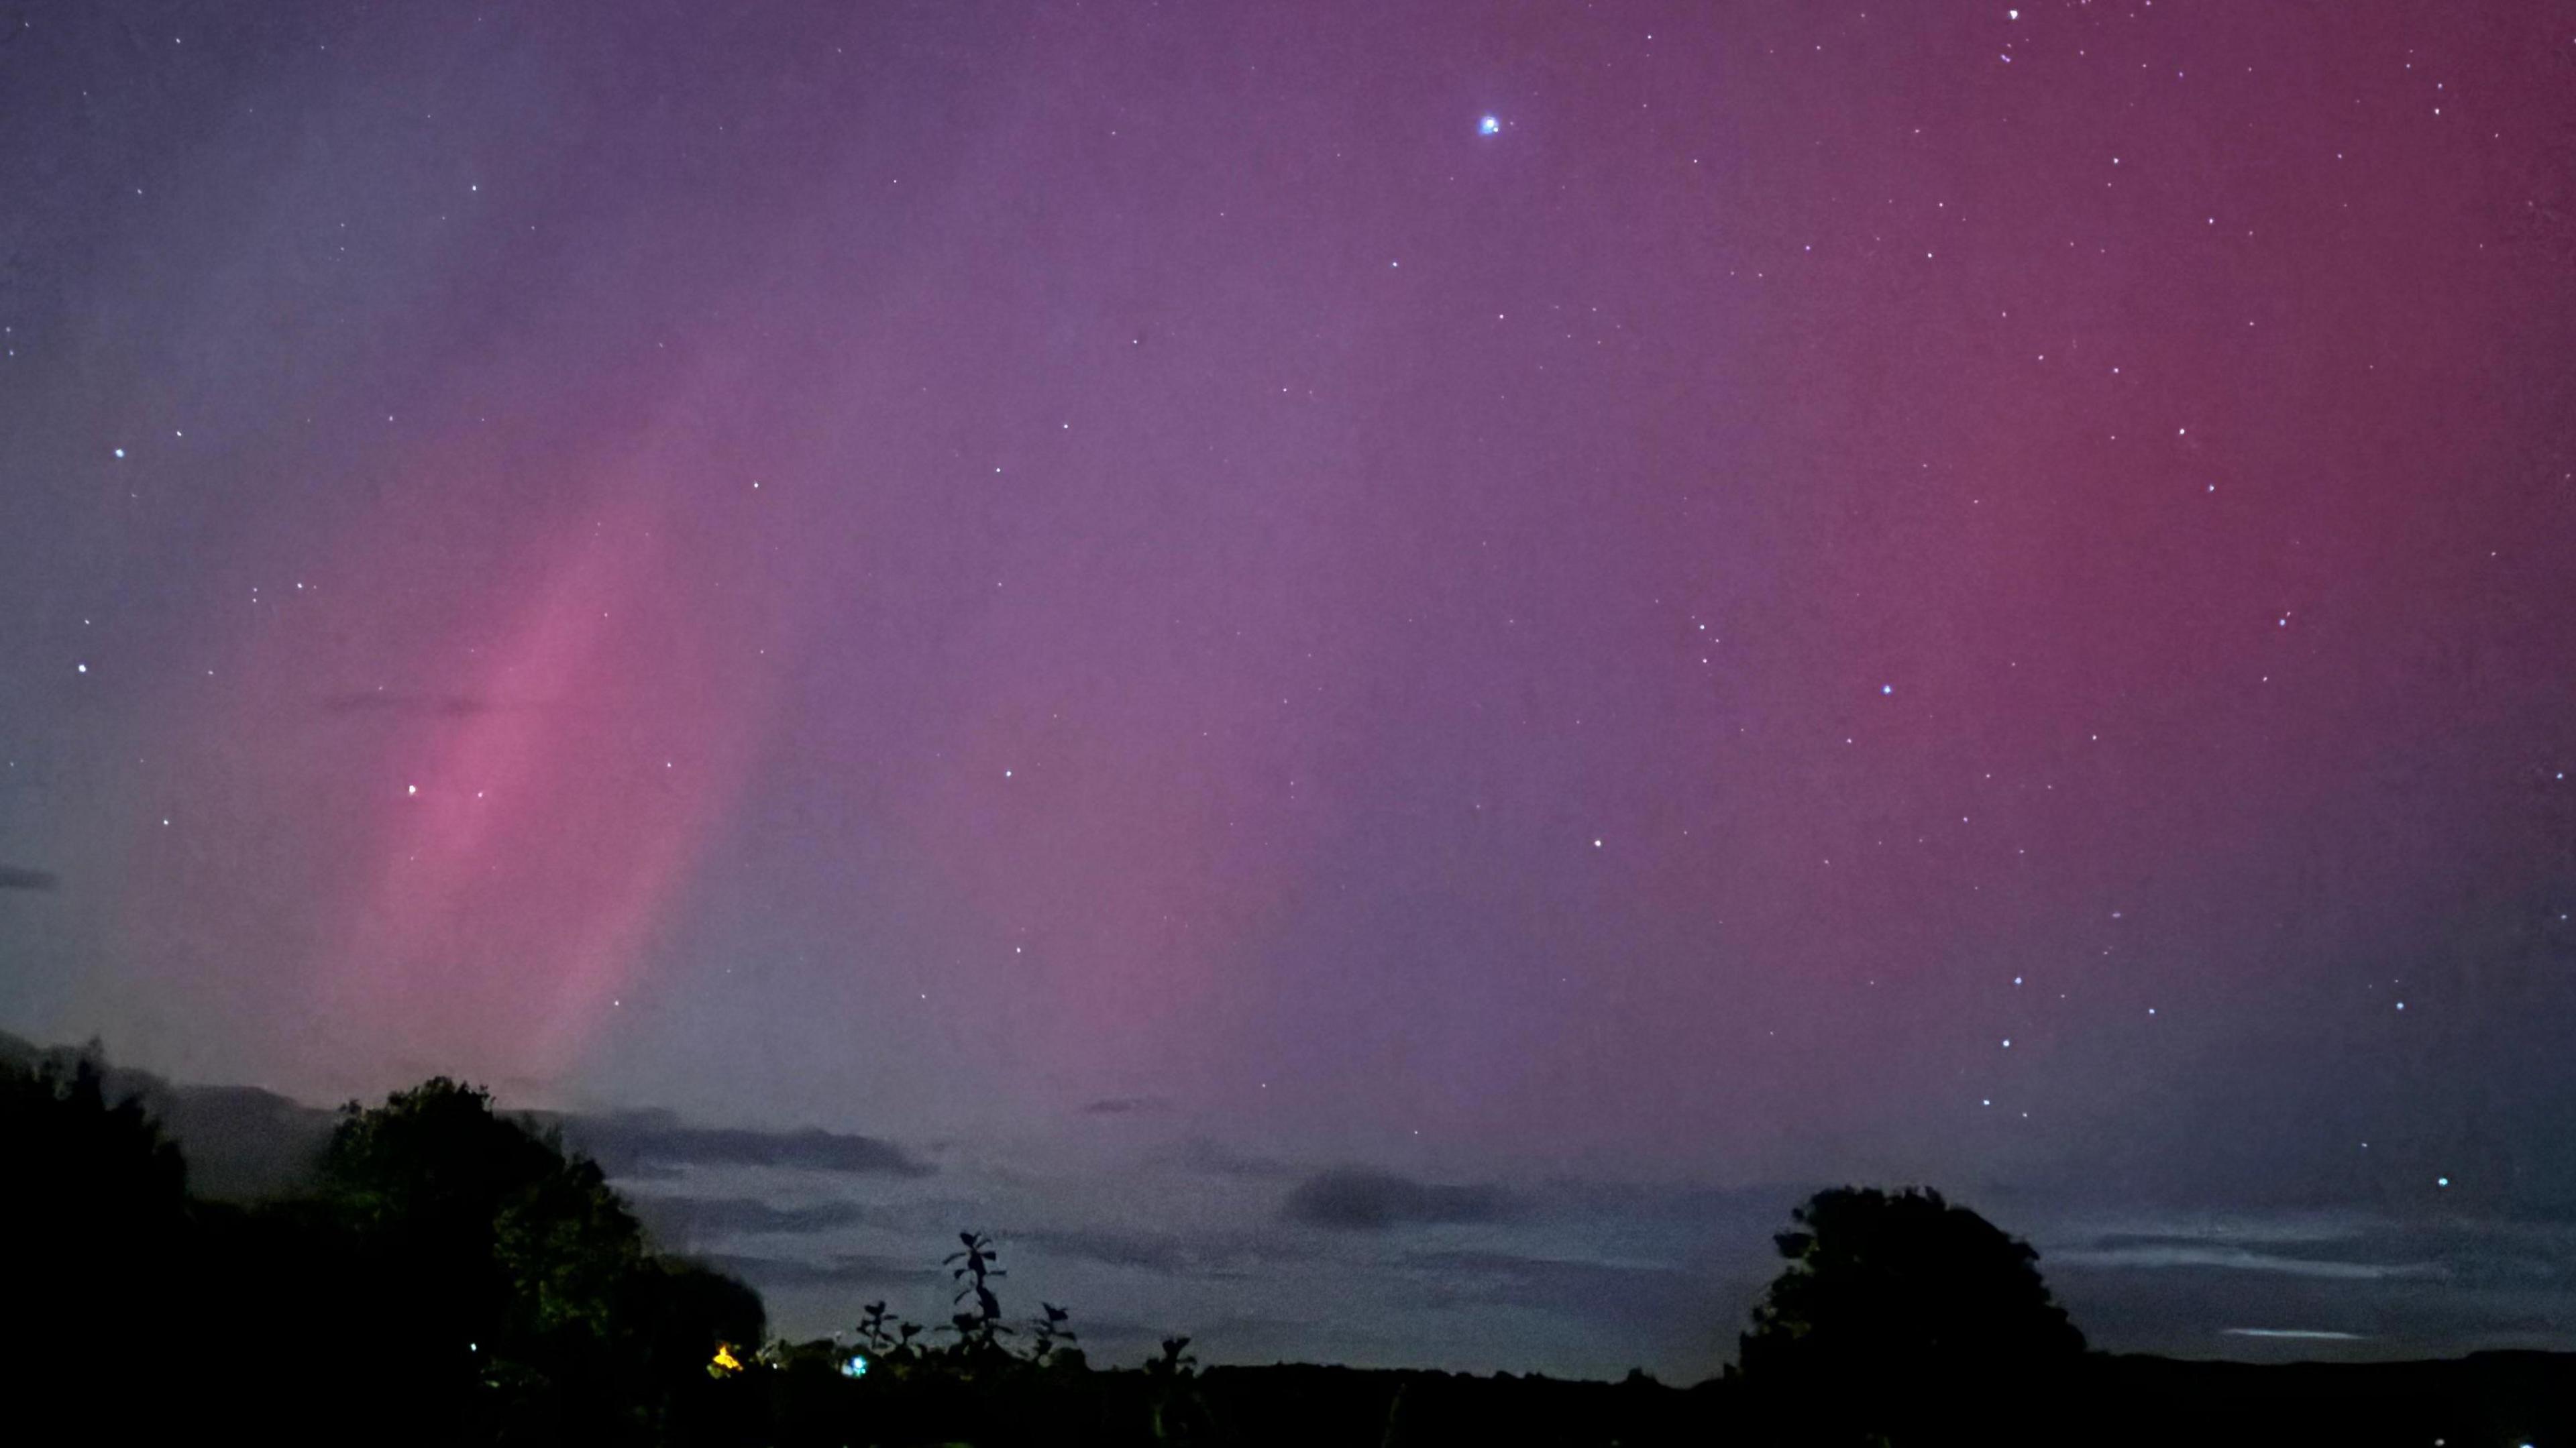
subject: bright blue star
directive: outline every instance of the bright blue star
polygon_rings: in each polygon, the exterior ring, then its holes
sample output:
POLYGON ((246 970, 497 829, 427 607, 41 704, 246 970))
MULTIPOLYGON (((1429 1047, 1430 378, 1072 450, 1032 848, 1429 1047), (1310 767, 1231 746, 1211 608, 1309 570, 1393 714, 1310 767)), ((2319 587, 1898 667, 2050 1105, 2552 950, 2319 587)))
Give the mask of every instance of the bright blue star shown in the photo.
POLYGON ((1479 126, 1480 134, 1489 136, 1498 134, 1501 128, 1501 124, 1496 116, 1488 114, 1482 117, 1479 126))

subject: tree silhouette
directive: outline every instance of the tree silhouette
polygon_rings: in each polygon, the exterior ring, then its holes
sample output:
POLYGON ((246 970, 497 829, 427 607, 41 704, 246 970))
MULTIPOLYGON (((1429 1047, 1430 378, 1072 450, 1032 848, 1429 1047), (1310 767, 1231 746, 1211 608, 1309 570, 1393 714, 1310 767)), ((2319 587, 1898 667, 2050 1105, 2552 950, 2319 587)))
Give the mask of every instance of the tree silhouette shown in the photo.
POLYGON ((1774 1238, 1789 1266, 1771 1284, 1740 1344, 1741 1377, 1779 1411, 1792 1411, 1833 1438, 1903 1443, 1941 1439, 1974 1423, 1990 1442, 2023 1434, 2027 1407, 2058 1384, 2083 1357, 2084 1339, 2048 1293, 2031 1247, 1933 1191, 1842 1188, 1818 1193, 1792 1213, 1798 1228, 1774 1238))
POLYGON ((30 1068, 0 1066, 0 1143, 7 1144, 9 1181, 0 1194, 0 1304, 0 1377, 42 1389, 110 1433, 144 1431, 161 1406, 114 1389, 123 1367, 105 1349, 108 1344, 164 1328, 189 1316, 193 1221, 181 1155, 137 1101, 109 1102, 95 1042, 67 1064, 57 1056, 30 1068))
POLYGON ((401 1374, 427 1419, 473 1424, 504 1437, 528 1441, 649 1441, 665 1434, 672 1395, 699 1381, 716 1342, 760 1340, 759 1300, 738 1282, 658 1256, 594 1162, 565 1155, 557 1141, 494 1111, 485 1092, 439 1077, 370 1109, 348 1106, 322 1158, 325 1203, 356 1240, 359 1263, 386 1308, 390 1372, 401 1374))

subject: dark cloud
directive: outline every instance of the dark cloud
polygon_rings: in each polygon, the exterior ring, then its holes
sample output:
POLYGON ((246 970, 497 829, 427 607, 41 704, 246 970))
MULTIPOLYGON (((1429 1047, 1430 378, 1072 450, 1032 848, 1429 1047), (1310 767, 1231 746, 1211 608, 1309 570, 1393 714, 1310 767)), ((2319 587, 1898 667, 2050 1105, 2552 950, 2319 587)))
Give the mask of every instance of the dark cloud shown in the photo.
POLYGON ((1428 1286, 1457 1303, 1524 1307, 1627 1328, 1663 1331, 1725 1319, 1731 1322, 1733 1304, 1752 1295, 1751 1283, 1721 1283, 1708 1276, 1666 1264, 1490 1251, 1409 1252, 1398 1261, 1402 1269, 1422 1274, 1428 1286))
POLYGON ((1158 1158, 1190 1170, 1216 1175, 1247 1178, 1275 1178, 1293 1175, 1296 1169, 1284 1161, 1241 1152, 1205 1138, 1191 1138, 1158 1158))
POLYGON ((781 1207, 749 1197, 699 1198, 682 1196, 631 1194, 630 1204, 659 1240, 676 1244, 704 1242, 735 1234, 813 1234, 856 1225, 886 1225, 886 1213, 862 1203, 827 1201, 781 1207))
POLYGON ((1177 1235, 1076 1229, 1072 1230, 1022 1232, 1018 1239, 1041 1254, 1075 1258, 1107 1265, 1178 1274, 1188 1270, 1196 1256, 1177 1235))
POLYGON ((944 1272, 936 1264, 927 1266, 905 1259, 870 1253, 838 1253, 820 1262, 734 1254, 707 1254, 696 1257, 700 1263, 739 1277, 757 1288, 828 1286, 858 1290, 947 1280, 944 1272))
POLYGON ((57 888, 60 879, 52 872, 31 868, 0 865, 0 890, 51 891, 57 888))
POLYGON ((1404 1223, 1450 1223, 1494 1221, 1506 1215, 1510 1199, 1499 1188, 1487 1185, 1446 1185, 1421 1183, 1394 1174, 1359 1168, 1340 1168, 1317 1173, 1291 1190, 1282 1206, 1287 1220, 1334 1230, 1377 1230, 1404 1223))
POLYGON ((1168 1109, 1168 1103, 1159 1098, 1149 1097, 1113 1097, 1091 1101, 1079 1109, 1083 1115, 1126 1115, 1161 1111, 1168 1109))
POLYGON ((1274 1240, 1237 1232, 1190 1234, 1121 1231, 1112 1229, 1024 1230, 1012 1238, 1040 1254, 1073 1258, 1107 1265, 1179 1276, 1230 1278, 1245 1276, 1260 1265, 1305 1260, 1311 1255, 1274 1240))
POLYGON ((595 1158, 611 1176, 655 1176, 687 1164, 779 1167, 833 1172, 917 1177, 931 1174, 935 1168, 894 1144, 873 1137, 808 1128, 784 1131, 685 1126, 668 1111, 650 1110, 592 1116, 567 1115, 536 1118, 561 1127, 566 1144, 595 1158))
POLYGON ((363 691, 328 696, 321 702, 324 712, 334 714, 384 713, 458 718, 471 717, 486 712, 493 707, 488 701, 472 695, 403 693, 380 691, 363 691))

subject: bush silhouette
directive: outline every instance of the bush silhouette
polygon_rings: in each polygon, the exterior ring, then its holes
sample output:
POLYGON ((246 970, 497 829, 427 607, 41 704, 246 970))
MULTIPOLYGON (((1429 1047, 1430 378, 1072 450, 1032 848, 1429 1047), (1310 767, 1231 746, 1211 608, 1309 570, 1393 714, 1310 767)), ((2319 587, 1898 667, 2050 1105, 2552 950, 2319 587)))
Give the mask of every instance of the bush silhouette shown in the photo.
POLYGON ((2083 1360, 2085 1340, 2048 1293, 2031 1247, 1933 1191, 1844 1188, 1817 1193, 1792 1214, 1798 1228, 1774 1239, 1790 1266, 1773 1281, 1740 1342, 1741 1378, 1777 1410, 1786 1408, 1844 1440, 1943 1441, 1972 1426, 1989 1441, 2022 1436, 2027 1409, 2083 1360))

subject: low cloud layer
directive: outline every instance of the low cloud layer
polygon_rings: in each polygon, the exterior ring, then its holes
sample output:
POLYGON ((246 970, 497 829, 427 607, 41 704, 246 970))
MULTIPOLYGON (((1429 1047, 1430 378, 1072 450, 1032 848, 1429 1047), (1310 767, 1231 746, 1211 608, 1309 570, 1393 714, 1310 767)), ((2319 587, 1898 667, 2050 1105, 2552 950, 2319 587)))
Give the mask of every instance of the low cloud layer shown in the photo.
POLYGON ((1372 1231, 1410 1223, 1466 1223, 1494 1221, 1507 1214, 1509 1199, 1499 1188, 1487 1185, 1446 1185, 1421 1183, 1394 1174, 1361 1168, 1338 1168, 1314 1174, 1291 1191, 1283 1204, 1283 1215, 1288 1221, 1338 1231, 1372 1231))
POLYGON ((593 1157, 610 1176, 651 1176, 689 1165, 751 1166, 907 1177, 930 1176, 936 1168, 893 1143, 877 1138, 814 1128, 777 1132, 738 1128, 687 1126, 668 1111, 637 1111, 595 1116, 573 1115, 549 1118, 562 1126, 566 1144, 593 1157))
POLYGON ((1312 1260, 1309 1253, 1273 1232, 1230 1229, 1187 1231, 1129 1231, 1106 1226, 1068 1229, 1034 1229, 1019 1233, 1012 1239, 1037 1254, 1144 1272, 1207 1279, 1236 1279, 1290 1263, 1312 1260))
MULTIPOLYGON (((991 1228, 1009 1265, 1013 1313, 1043 1299, 1070 1305, 1101 1360, 1134 1360, 1164 1332, 1189 1332, 1212 1362, 1318 1355, 1379 1363, 1617 1375, 1636 1363, 1683 1382, 1710 1372, 1732 1352, 1747 1309, 1779 1262, 1770 1241, 1808 1185, 1721 1189, 1551 1177, 1497 1184, 1444 1184, 1354 1165, 1322 1170, 1194 1139, 1133 1148, 1136 1155, 1049 1160, 951 1145, 936 1161, 870 1135, 689 1125, 669 1112, 531 1115, 601 1161, 662 1244, 737 1273, 769 1295, 774 1324, 794 1336, 846 1327, 858 1302, 882 1296, 924 1321, 942 1315, 950 1283, 938 1264, 962 1228, 991 1228)), ((1988 1188, 1958 1198, 2040 1247, 2042 1273, 2092 1341, 2108 1351, 2284 1359, 2443 1356, 2485 1348, 2566 1348, 2576 1311, 2576 1218, 2331 1210, 2116 1208, 1988 1188)), ((252 1088, 175 1085, 146 1072, 110 1068, 110 1095, 139 1095, 185 1148, 193 1185, 222 1197, 257 1197, 302 1188, 337 1113, 252 1088)), ((0 1034, 0 1061, 27 1063, 70 1054, 0 1034)))
POLYGON ((2118 1350, 2324 1357, 2444 1356, 2482 1348, 2565 1347, 2569 1306, 2576 1301, 2576 1223, 2563 1221, 2401 1217, 2359 1212, 2300 1212, 2089 1222, 2073 1215, 2043 1232, 2041 1270, 2089 1336, 2118 1350))
MULTIPOLYGON (((103 1083, 111 1098, 137 1097, 183 1148, 196 1189, 224 1199, 286 1194, 304 1186, 339 1113, 256 1088, 175 1083, 147 1071, 109 1065, 103 1083)), ((547 1112, 513 1113, 537 1128, 560 1128, 566 1148, 588 1155, 612 1178, 644 1179, 674 1175, 680 1168, 698 1165, 773 1167, 845 1174, 916 1178, 932 1175, 936 1167, 884 1139, 812 1128, 774 1132, 746 1128, 690 1126, 668 1111, 636 1111, 599 1115, 547 1112)), ((720 1224, 726 1230, 819 1230, 853 1223, 852 1208, 835 1202, 809 1208, 773 1208, 745 1200, 696 1202, 690 1210, 744 1219, 720 1224), (769 1212, 768 1226, 749 1225, 747 1212, 769 1212)), ((29 1066, 48 1059, 67 1063, 77 1053, 0 1033, 0 1061, 29 1066)))
POLYGON ((2375 1280, 2400 1277, 2440 1277, 2446 1275, 2438 1264, 2423 1262, 2386 1263, 2338 1260, 2252 1251, 2245 1248, 2194 1243, 2157 1243, 2061 1252, 2050 1259, 2062 1268, 2139 1269, 2197 1267, 2349 1280, 2375 1280))
POLYGON ((738 1235, 807 1235, 869 1225, 882 1225, 886 1214, 862 1203, 831 1199, 780 1207, 753 1197, 698 1197, 637 1193, 629 1198, 637 1213, 659 1241, 682 1247, 738 1235))
POLYGON ((1167 1103, 1158 1098, 1148 1097, 1115 1097, 1093 1100, 1080 1108, 1082 1114, 1100 1116, 1130 1115, 1156 1112, 1167 1109, 1167 1103))
POLYGON ((710 1267, 740 1277, 755 1289, 824 1287, 859 1292, 878 1287, 897 1288, 946 1279, 941 1269, 884 1255, 869 1253, 840 1253, 818 1261, 739 1254, 701 1255, 697 1260, 710 1267))
POLYGON ((1203 1137, 1192 1137, 1158 1154, 1156 1159, 1191 1172, 1221 1177, 1245 1179, 1277 1178, 1297 1175, 1294 1165, 1276 1159, 1240 1151, 1203 1137))

